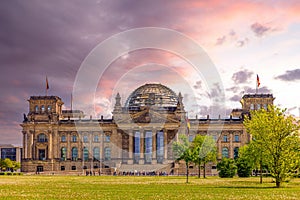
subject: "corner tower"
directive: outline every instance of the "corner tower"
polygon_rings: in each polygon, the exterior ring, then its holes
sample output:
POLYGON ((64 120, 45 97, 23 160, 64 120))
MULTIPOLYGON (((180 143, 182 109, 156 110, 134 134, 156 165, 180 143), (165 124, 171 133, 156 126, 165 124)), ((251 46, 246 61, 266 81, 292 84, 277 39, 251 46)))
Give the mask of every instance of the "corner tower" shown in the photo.
POLYGON ((26 119, 24 115, 24 121, 28 120, 29 121, 58 121, 59 118, 62 114, 62 105, 64 104, 61 99, 57 96, 31 96, 29 100, 29 109, 28 118, 26 119))

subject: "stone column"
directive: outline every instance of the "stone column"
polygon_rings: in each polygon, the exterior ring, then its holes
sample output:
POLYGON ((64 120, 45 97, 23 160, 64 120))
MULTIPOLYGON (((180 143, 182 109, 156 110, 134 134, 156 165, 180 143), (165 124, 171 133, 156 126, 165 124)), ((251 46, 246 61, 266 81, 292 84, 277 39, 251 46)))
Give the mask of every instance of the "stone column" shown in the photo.
POLYGON ((167 135, 167 130, 164 129, 163 132, 164 130, 164 160, 167 160, 167 156, 168 146, 167 147, 168 143, 167 144, 168 140, 167 135))
POLYGON ((22 131, 23 135, 23 158, 21 158, 22 160, 24 158, 25 160, 27 157, 27 135, 26 131, 22 131))
POLYGON ((33 131, 30 135, 30 143, 29 148, 30 152, 29 150, 30 158, 35 159, 34 144, 35 146, 34 141, 34 134, 33 131))
POLYGON ((133 144, 134 146, 133 141, 134 136, 133 138, 133 136, 134 134, 132 130, 129 130, 128 133, 128 138, 129 142, 128 146, 129 144, 128 153, 128 164, 133 164, 133 144))
POLYGON ((223 138, 222 137, 223 133, 222 135, 222 131, 218 139, 217 146, 218 150, 217 148, 217 157, 218 159, 222 159, 222 146, 221 143, 223 142, 221 142, 223 138))
POLYGON ((145 141, 145 134, 143 129, 141 129, 140 132, 140 159, 139 164, 144 164, 145 160, 144 161, 144 157, 145 149, 144 151, 145 141))
POLYGON ((229 158, 233 158, 234 157, 233 154, 234 156, 233 151, 233 137, 234 133, 235 132, 231 131, 229 133, 229 149, 228 147, 229 151, 229 158))
POLYGON ((156 128, 155 130, 154 128, 152 131, 152 164, 156 164, 157 162, 156 157, 157 151, 156 153, 156 148, 157 140, 156 142, 157 136, 156 138, 157 132, 156 128))
POLYGON ((48 159, 52 159, 53 157, 53 150, 52 152, 53 148, 53 146, 52 148, 53 143, 52 139, 53 140, 52 134, 54 133, 49 130, 48 133, 49 137, 49 141, 48 145, 49 143, 48 147, 49 145, 48 159))

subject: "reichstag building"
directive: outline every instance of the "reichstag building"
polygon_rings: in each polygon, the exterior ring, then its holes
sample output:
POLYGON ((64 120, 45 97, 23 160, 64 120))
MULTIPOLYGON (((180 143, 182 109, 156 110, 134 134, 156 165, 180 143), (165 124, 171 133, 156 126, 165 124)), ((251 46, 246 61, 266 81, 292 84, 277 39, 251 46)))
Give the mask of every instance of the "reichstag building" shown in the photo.
MULTIPOLYGON (((243 116, 253 109, 259 109, 273 103, 273 94, 245 94, 241 100, 242 109, 233 109, 229 118, 212 118, 208 116, 204 118, 189 118, 189 128, 187 132, 186 114, 181 93, 177 94, 169 88, 161 84, 146 84, 139 87, 130 94, 124 105, 121 104, 121 98, 119 94, 116 95, 113 113, 113 117, 108 119, 101 117, 99 119, 87 118, 81 110, 62 110, 63 100, 57 96, 31 96, 29 100, 29 113, 24 115, 24 120, 21 125, 23 135, 22 172, 37 173, 102 174, 119 174, 131 172, 151 172, 173 174, 185 174, 185 163, 176 162, 172 150, 172 143, 178 140, 178 134, 188 134, 190 142, 198 134, 213 136, 216 143, 218 160, 224 157, 233 158, 237 156, 239 148, 249 142, 251 138, 243 126, 243 116)), ((215 163, 206 166, 206 172, 213 175, 217 174, 215 163)), ((196 168, 190 167, 190 171, 196 173, 196 168)))

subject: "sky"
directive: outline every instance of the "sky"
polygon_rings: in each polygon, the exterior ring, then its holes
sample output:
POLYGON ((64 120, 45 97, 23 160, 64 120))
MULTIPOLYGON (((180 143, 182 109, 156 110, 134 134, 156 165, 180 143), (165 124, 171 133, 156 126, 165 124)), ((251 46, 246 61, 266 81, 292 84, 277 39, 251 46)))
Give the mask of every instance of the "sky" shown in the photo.
MULTIPOLYGON (((192 119, 195 115, 204 116, 210 113, 213 106, 210 100, 223 89, 225 96, 224 107, 226 111, 221 117, 229 116, 231 108, 240 108, 240 99, 244 93, 255 93, 257 73, 260 80, 259 93, 272 93, 275 98, 275 104, 286 109, 289 114, 299 116, 300 60, 300 2, 296 0, 285 1, 273 0, 258 0, 230 1, 215 0, 209 1, 187 0, 158 1, 122 0, 66 1, 13 0, 1 2, 0 11, 0 114, 0 143, 22 144, 21 124, 23 119, 23 113, 28 113, 28 99, 34 95, 45 95, 45 80, 47 75, 50 87, 48 95, 58 95, 64 102, 64 109, 70 109, 70 99, 79 70, 89 54, 101 43, 116 34, 136 28, 151 27, 170 29, 182 34, 198 44, 205 52, 219 73, 222 84, 215 84, 209 89, 207 84, 209 78, 196 71, 189 62, 178 55, 163 49, 144 49, 128 52, 113 60, 109 66, 105 66, 105 71, 99 78, 93 104, 96 110, 91 114, 95 117, 103 116, 111 117, 115 95, 119 91, 123 104, 131 92, 138 87, 146 83, 162 83, 175 91, 183 93, 185 108, 192 119)), ((180 48, 180 43, 174 40, 169 46, 180 48)), ((120 46, 129 44, 119 43, 120 46)), ((99 56, 100 61, 104 58, 99 56)))

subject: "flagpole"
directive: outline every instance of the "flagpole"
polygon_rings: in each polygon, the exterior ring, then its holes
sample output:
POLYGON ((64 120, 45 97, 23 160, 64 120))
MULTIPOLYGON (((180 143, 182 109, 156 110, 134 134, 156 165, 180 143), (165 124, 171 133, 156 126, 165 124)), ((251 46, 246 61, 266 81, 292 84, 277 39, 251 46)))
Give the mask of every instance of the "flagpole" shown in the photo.
POLYGON ((73 102, 72 104, 73 100, 72 93, 71 94, 71 112, 73 110, 72 107, 72 106, 73 102))
POLYGON ((48 96, 48 92, 49 86, 47 75, 46 77, 46 96, 48 96))

